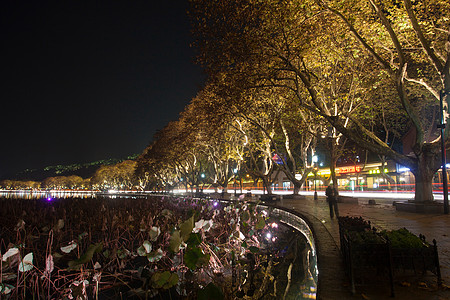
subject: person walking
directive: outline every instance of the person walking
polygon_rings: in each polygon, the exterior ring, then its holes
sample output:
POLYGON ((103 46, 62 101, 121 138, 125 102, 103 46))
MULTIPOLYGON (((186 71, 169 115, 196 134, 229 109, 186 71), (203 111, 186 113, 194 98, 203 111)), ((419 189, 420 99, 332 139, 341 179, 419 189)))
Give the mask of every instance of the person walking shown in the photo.
POLYGON ((325 192, 325 193, 327 197, 327 201, 329 205, 330 213, 330 217, 333 218, 335 214, 337 218, 338 217, 339 217, 338 207, 337 203, 338 197, 338 191, 334 186, 334 184, 332 184, 328 186, 325 192))

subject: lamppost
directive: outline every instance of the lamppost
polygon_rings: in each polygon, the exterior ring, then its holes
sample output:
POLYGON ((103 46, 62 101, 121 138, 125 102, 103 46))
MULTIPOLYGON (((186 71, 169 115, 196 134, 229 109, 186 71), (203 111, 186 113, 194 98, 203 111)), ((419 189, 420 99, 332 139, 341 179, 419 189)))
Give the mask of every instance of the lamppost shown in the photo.
POLYGON ((236 198, 236 178, 238 170, 236 167, 233 171, 234 175, 234 195, 236 198))
POLYGON ((318 199, 317 192, 316 182, 317 180, 317 163, 318 159, 317 155, 315 155, 312 157, 312 161, 314 166, 314 200, 316 200, 318 199))
POLYGON ((201 177, 202 185, 201 191, 203 194, 203 190, 205 183, 204 184, 205 174, 203 173, 201 173, 201 177))
POLYGON ((445 96, 450 94, 450 90, 446 90, 442 89, 440 92, 440 123, 437 128, 440 128, 441 142, 442 167, 443 188, 444 208, 444 214, 449 214, 448 191, 447 173, 446 162, 446 153, 444 136, 444 132, 446 124, 443 101, 445 96))

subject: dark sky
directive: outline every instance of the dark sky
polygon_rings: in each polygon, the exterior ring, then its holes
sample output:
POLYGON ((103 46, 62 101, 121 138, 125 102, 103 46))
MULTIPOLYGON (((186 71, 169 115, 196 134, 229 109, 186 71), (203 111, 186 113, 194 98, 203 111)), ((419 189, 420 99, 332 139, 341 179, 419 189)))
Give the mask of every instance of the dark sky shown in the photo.
POLYGON ((197 93, 203 84, 204 77, 200 68, 193 63, 195 54, 189 46, 191 42, 189 21, 186 15, 187 0, 152 1, 105 1, 100 4, 95 1, 25 1, 7 0, 0 3, 1 43, 1 106, 0 123, 2 135, 0 158, 0 177, 28 168, 38 168, 50 165, 89 162, 107 158, 122 158, 142 151, 150 142, 154 133, 163 127, 171 120, 175 120, 186 105, 197 93))

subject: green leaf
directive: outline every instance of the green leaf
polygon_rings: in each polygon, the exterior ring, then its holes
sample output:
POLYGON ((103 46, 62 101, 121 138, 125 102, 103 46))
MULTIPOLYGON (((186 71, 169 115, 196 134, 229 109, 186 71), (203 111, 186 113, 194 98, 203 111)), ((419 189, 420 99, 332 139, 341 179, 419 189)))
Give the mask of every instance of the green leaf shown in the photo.
POLYGON ((128 250, 126 249, 119 249, 117 252, 117 254, 118 258, 123 259, 125 258, 130 254, 128 250))
POLYGON ((245 240, 241 245, 243 248, 247 248, 248 246, 245 240))
POLYGON ((201 256, 197 262, 197 267, 201 267, 207 265, 209 263, 210 259, 210 254, 206 254, 202 256, 201 256))
POLYGON ((31 252, 24 257, 22 261, 19 265, 19 271, 21 272, 25 272, 31 270, 33 267, 33 253, 31 252))
POLYGON ((258 221, 256 225, 255 224, 255 229, 260 230, 258 229, 262 229, 264 228, 266 224, 264 218, 262 216, 258 216, 258 221))
POLYGON ((220 288, 219 288, 211 282, 203 289, 199 290, 198 295, 198 300, 207 300, 211 299, 220 300, 224 299, 224 296, 220 288))
POLYGON ((103 254, 105 257, 105 258, 109 258, 110 254, 109 250, 108 249, 104 251, 103 254))
POLYGON ((60 248, 62 252, 67 253, 69 253, 78 246, 76 242, 72 241, 68 246, 62 247, 60 248))
POLYGON ((63 229, 65 224, 63 219, 59 219, 57 223, 54 228, 57 232, 58 231, 63 229))
POLYGON ((248 210, 244 211, 241 215, 242 220, 245 222, 246 222, 250 219, 250 215, 248 211, 246 211, 248 210))
POLYGON ((70 261, 68 262, 69 268, 70 269, 75 269, 81 266, 81 265, 90 261, 95 253, 101 252, 103 248, 103 244, 101 242, 99 243, 90 245, 87 250, 79 259, 70 261))
POLYGON ((150 252, 147 256, 147 258, 149 261, 150 262, 156 262, 160 260, 164 255, 162 250, 160 249, 158 249, 158 250, 150 252))
POLYGON ((10 293, 15 287, 9 284, 4 283, 0 283, 0 294, 6 295, 10 293))
POLYGON ((161 211, 161 215, 167 217, 173 216, 172 215, 173 213, 169 210, 168 209, 164 209, 161 211))
POLYGON ((156 241, 156 240, 160 234, 160 232, 161 232, 159 227, 157 227, 153 226, 149 232, 150 240, 152 241, 156 241))
POLYGON ((186 242, 188 245, 188 247, 192 247, 192 248, 197 246, 202 242, 202 238, 200 233, 191 233, 188 240, 186 242))
POLYGON ((168 271, 164 271, 166 272, 157 272, 153 274, 151 278, 153 288, 159 288, 168 289, 174 286, 178 283, 179 279, 178 275, 175 273, 171 273, 168 271))
POLYGON ((196 247, 197 248, 191 248, 186 251, 184 255, 184 264, 192 270, 194 270, 199 266, 203 265, 209 261, 209 255, 204 254, 200 248, 196 247))
POLYGON ((170 239, 169 245, 169 249, 173 252, 176 253, 180 250, 181 242, 182 242, 179 229, 178 231, 177 229, 176 231, 174 231, 170 239))
POLYGON ((250 246, 249 249, 252 253, 256 253, 259 252, 259 248, 258 248, 254 246, 250 246))
POLYGON ((88 233, 86 232, 84 232, 78 235, 78 240, 80 241, 86 236, 88 236, 88 233))
POLYGON ((145 256, 152 251, 152 247, 151 243, 147 240, 145 240, 141 246, 137 249, 137 252, 139 256, 145 256))
POLYGON ((145 252, 145 248, 141 245, 139 248, 138 246, 137 253, 139 256, 145 256, 148 254, 145 252))
POLYGON ((180 235, 183 241, 186 241, 191 233, 194 227, 194 216, 191 217, 180 225, 180 235))

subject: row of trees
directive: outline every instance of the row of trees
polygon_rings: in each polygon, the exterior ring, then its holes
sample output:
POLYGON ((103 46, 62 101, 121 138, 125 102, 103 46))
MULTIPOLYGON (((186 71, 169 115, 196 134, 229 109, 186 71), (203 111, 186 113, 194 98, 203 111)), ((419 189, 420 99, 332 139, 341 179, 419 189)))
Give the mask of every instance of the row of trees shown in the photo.
MULTIPOLYGON (((273 172, 284 172, 298 191, 313 166, 311 159, 320 145, 327 151, 334 182, 336 161, 349 146, 375 153, 384 161, 389 158, 410 169, 415 176, 416 201, 432 201, 432 177, 441 166, 440 151, 441 138, 436 129, 439 121, 439 97, 444 99, 444 123, 448 117, 447 111, 450 87, 450 3, 445 0, 412 1, 408 0, 342 0, 338 1, 316 0, 296 1, 254 0, 234 1, 191 0, 190 13, 199 62, 208 74, 208 84, 185 109, 178 120, 170 123, 154 137, 154 141, 137 160, 136 174, 142 185, 172 187, 178 184, 197 186, 203 181, 225 188, 237 170, 244 170, 263 183, 269 193, 273 172), (401 147, 399 141, 408 131, 411 143, 401 147), (303 174, 300 180, 296 175, 303 174)), ((449 141, 449 129, 445 128, 444 137, 447 146, 449 141)))
POLYGON ((84 179, 77 175, 49 177, 41 181, 4 180, 0 182, 0 187, 6 189, 88 189, 101 190, 114 189, 129 190, 135 188, 137 181, 134 175, 136 164, 136 162, 132 160, 125 160, 125 161, 112 165, 104 165, 98 168, 92 177, 84 179))
MULTIPOLYGON (((274 173, 283 172, 298 192, 314 166, 312 160, 318 149, 326 154, 331 170, 331 180, 337 182, 334 170, 338 158, 348 152, 371 151, 383 162, 389 158, 410 169, 415 176, 416 201, 432 201, 432 178, 441 165, 440 151, 441 137, 437 129, 438 122, 447 122, 450 86, 450 3, 445 0, 412 1, 408 0, 341 0, 337 1, 317 0, 294 1, 256 0, 232 1, 190 0, 189 12, 199 61, 208 75, 207 84, 182 112, 179 119, 170 123, 155 135, 153 142, 136 160, 115 168, 103 167, 90 179, 90 185, 96 188, 124 188, 168 189, 182 185, 187 189, 200 186, 205 183, 225 189, 238 174, 247 173, 256 181, 261 181, 268 194, 274 173), (439 117, 439 99, 443 100, 443 118, 439 117)), ((449 145, 449 130, 447 126, 443 131, 445 146, 449 145)))

